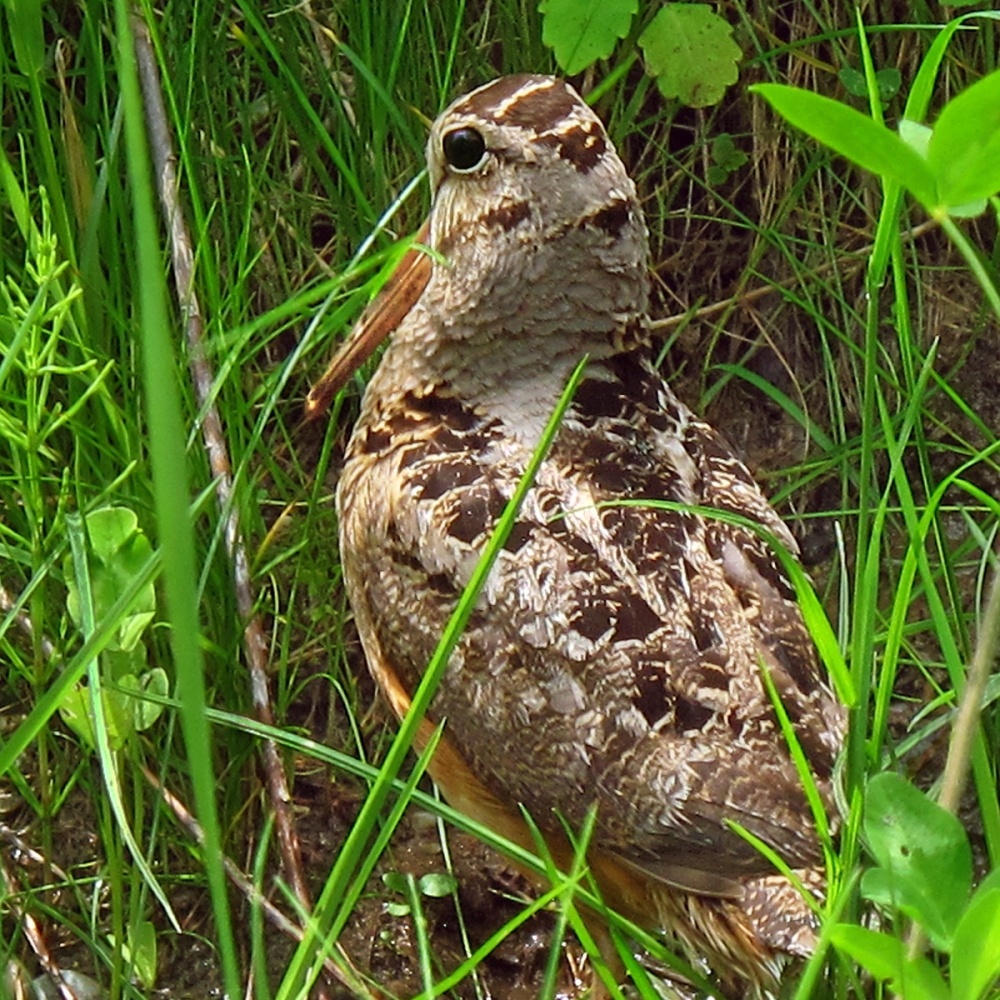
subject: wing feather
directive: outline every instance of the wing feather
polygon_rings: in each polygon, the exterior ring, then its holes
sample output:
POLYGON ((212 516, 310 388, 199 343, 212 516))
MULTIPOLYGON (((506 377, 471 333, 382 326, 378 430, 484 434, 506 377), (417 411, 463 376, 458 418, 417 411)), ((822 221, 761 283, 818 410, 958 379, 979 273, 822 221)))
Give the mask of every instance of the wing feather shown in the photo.
MULTIPOLYGON (((818 858, 808 807, 760 677, 761 662, 771 670, 825 794, 843 717, 820 673, 814 650, 779 564, 756 533, 696 513, 615 503, 619 500, 662 500, 732 510, 759 521, 792 548, 791 536, 725 442, 677 401, 650 366, 632 356, 594 365, 501 553, 432 706, 461 752, 502 801, 520 801, 544 829, 564 819, 578 825, 596 801, 601 846, 664 881, 725 896, 729 878, 769 870, 761 856, 725 825, 733 819, 782 852, 792 865, 812 865, 818 858)), ((386 482, 398 484, 395 496, 379 497, 374 477, 341 488, 346 530, 378 533, 361 546, 382 560, 353 585, 384 654, 412 691, 528 457, 471 415, 452 412, 444 435, 441 417, 414 400, 408 427, 397 414, 386 482)))

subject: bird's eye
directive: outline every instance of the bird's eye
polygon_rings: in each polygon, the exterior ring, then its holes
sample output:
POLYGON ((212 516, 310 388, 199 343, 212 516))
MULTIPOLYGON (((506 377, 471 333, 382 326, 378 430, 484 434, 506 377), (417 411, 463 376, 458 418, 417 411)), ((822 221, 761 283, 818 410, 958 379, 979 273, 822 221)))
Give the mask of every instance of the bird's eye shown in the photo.
POLYGON ((480 132, 473 128, 465 126, 454 129, 443 136, 442 145, 444 156, 448 164, 455 170, 461 172, 470 172, 481 165, 486 155, 486 145, 485 140, 480 132))

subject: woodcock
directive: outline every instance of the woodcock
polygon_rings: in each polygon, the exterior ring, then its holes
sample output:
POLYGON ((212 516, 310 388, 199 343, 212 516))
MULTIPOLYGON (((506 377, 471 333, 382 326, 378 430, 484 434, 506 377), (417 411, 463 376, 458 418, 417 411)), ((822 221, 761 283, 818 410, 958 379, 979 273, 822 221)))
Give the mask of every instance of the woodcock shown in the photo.
POLYGON ((596 806, 588 864, 606 902, 639 924, 670 931, 696 963, 708 963, 732 996, 774 988, 782 954, 807 954, 815 940, 811 911, 797 889, 726 823, 735 820, 821 888, 821 855, 812 816, 761 674, 769 671, 827 806, 832 813, 831 774, 843 737, 845 715, 826 684, 790 586, 769 547, 752 531, 694 511, 615 504, 619 500, 668 500, 752 518, 794 552, 792 536, 726 442, 678 400, 651 363, 646 230, 636 191, 598 118, 566 83, 540 75, 498 78, 455 102, 434 122, 426 151, 434 200, 424 240, 435 256, 412 250, 310 396, 307 408, 315 416, 381 339, 393 335, 366 392, 336 492, 344 576, 368 664, 395 711, 403 714, 474 566, 523 472, 572 371, 585 353, 590 364, 435 695, 430 716, 446 726, 430 771, 452 805, 530 849, 535 845, 519 813, 525 808, 565 862, 570 858, 561 820, 577 830, 596 806))

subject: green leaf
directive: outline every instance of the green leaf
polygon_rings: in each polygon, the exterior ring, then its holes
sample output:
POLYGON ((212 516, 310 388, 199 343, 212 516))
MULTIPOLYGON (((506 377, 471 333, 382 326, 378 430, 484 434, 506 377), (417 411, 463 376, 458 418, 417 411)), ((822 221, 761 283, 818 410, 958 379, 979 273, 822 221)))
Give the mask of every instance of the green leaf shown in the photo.
POLYGON ((790 123, 858 165, 883 177, 896 181, 911 192, 926 209, 932 210, 937 203, 935 178, 927 164, 899 135, 847 105, 805 90, 778 84, 756 84, 749 89, 761 95, 790 123))
POLYGON ((935 904, 934 898, 920 885, 902 878, 897 874, 879 867, 864 872, 859 887, 864 897, 880 905, 896 911, 917 922, 929 936, 935 948, 947 951, 952 946, 953 929, 935 904))
POLYGON ((710 148, 711 163, 706 172, 706 180, 712 186, 718 186, 724 183, 730 175, 748 162, 748 156, 735 145, 730 134, 722 133, 713 139, 710 148))
POLYGON ((399 872, 393 871, 389 871, 382 874, 382 881, 387 888, 394 892, 405 894, 407 890, 407 885, 406 876, 399 872))
MULTIPOLYGON (((139 575, 151 556, 152 549, 148 539, 138 525, 138 519, 133 511, 124 507, 106 507, 89 513, 85 520, 90 552, 90 583, 95 616, 99 622, 105 617, 129 582, 139 575)), ((143 633, 155 616, 156 598, 154 585, 150 581, 138 594, 129 614, 121 617, 115 638, 107 647, 113 650, 132 651, 140 641, 143 633)), ((67 556, 64 569, 67 581, 67 608, 74 623, 81 624, 79 597, 71 556, 67 556)))
POLYGON ((989 985, 1000 976, 1000 888, 994 888, 982 894, 978 893, 962 918, 955 933, 951 964, 951 982, 953 995, 964 1000, 978 1000, 989 985))
POLYGON ((894 67, 886 67, 876 72, 875 77, 879 98, 883 102, 889 102, 899 91, 902 80, 900 71, 894 67))
POLYGON ((560 68, 568 75, 579 73, 597 60, 610 56, 617 41, 627 34, 638 7, 638 0, 540 0, 539 9, 543 16, 542 42, 553 50, 560 68))
POLYGON ((983 214, 987 207, 989 201, 985 198, 956 205, 948 205, 947 210, 947 214, 955 218, 973 218, 983 214))
POLYGON ((711 146, 711 157, 713 162, 724 168, 727 172, 731 172, 745 165, 748 161, 748 156, 735 145, 730 134, 722 133, 713 139, 711 146))
POLYGON ((86 517, 87 534, 94 556, 103 563, 112 563, 138 532, 138 518, 131 509, 123 507, 106 507, 92 511, 86 517))
POLYGON ((16 61, 19 71, 26 76, 37 76, 42 72, 45 62, 45 50, 41 0, 4 0, 8 11, 8 23, 16 61))
POLYGON ((105 649, 101 656, 102 677, 108 678, 118 684, 124 676, 131 675, 139 676, 146 671, 148 663, 148 655, 145 645, 141 644, 129 650, 105 649))
POLYGON ((448 873, 429 873, 419 878, 419 887, 422 895, 432 898, 441 898, 449 895, 454 892, 457 886, 456 878, 448 873))
POLYGON ((865 873, 861 885, 862 893, 877 903, 897 908, 918 921, 939 949, 950 950, 953 936, 967 904, 971 886, 972 860, 967 837, 959 821, 898 775, 886 772, 871 779, 865 794, 864 831, 871 851, 880 867, 865 873))
POLYGON ((995 890, 1000 890, 1000 868, 996 868, 987 875, 976 889, 970 902, 970 905, 976 901, 980 896, 995 890))
POLYGON ((638 39, 648 72, 655 77, 660 91, 668 98, 677 98, 690 107, 705 107, 718 103, 728 86, 735 82, 738 76, 737 65, 742 56, 741 50, 733 40, 731 26, 706 4, 669 3, 659 11, 638 39))
POLYGON ((1000 69, 990 74, 959 94, 945 106, 935 124, 928 151, 928 163, 937 178, 940 199, 943 206, 963 205, 988 197, 1000 191, 1000 69))
POLYGON ((855 68, 851 67, 843 67, 837 74, 839 80, 849 95, 856 98, 863 98, 867 97, 867 84, 864 74, 855 68))
POLYGON ((905 118, 900 120, 898 130, 900 136, 907 145, 926 161, 933 129, 928 126, 905 118))
POLYGON ((853 925, 837 924, 830 931, 830 939, 837 948, 847 953, 880 981, 889 981, 892 989, 907 1000, 951 1000, 949 989, 935 966, 924 957, 908 959, 904 942, 892 936, 853 925))
POLYGON ((708 167, 705 178, 708 185, 714 188, 719 187, 727 181, 730 175, 728 171, 723 167, 716 164, 713 164, 708 167))
POLYGON ((96 746, 96 741, 90 711, 89 695, 86 686, 77 684, 67 692, 59 706, 59 712, 65 723, 93 750, 96 746))
MULTIPOLYGON (((112 751, 121 750, 134 730, 132 718, 132 698, 117 691, 102 689, 101 694, 108 745, 112 751)), ((62 718, 79 737, 93 749, 97 747, 94 714, 92 710, 90 687, 78 684, 64 696, 59 708, 62 718)), ((123 678, 124 685, 129 687, 128 678, 123 678)), ((138 683, 132 678, 132 685, 138 689, 138 683)))
POLYGON ((155 926, 150 921, 139 921, 129 928, 127 950, 135 971, 141 983, 147 990, 151 990, 155 985, 157 969, 157 936, 155 926))
MULTIPOLYGON (((135 730, 140 732, 146 730, 154 724, 163 712, 165 706, 161 703, 147 700, 141 697, 131 699, 132 714, 135 730)), ((169 693, 169 682, 165 669, 156 667, 140 675, 138 689, 143 694, 147 693, 165 699, 169 693)))

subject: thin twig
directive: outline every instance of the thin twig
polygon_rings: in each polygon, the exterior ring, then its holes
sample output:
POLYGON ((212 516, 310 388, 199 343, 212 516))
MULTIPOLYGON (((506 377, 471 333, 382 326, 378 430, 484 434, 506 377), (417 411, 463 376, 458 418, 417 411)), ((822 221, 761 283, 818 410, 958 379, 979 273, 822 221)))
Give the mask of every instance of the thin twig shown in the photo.
POLYGON ((969 768, 973 742, 979 729, 979 718, 986 688, 1000 643, 1000 552, 998 552, 990 590, 980 618, 980 629, 976 647, 953 727, 938 803, 943 808, 952 813, 957 812, 969 768))
MULTIPOLYGON (((267 725, 274 725, 267 678, 267 637, 259 616, 255 613, 247 553, 234 496, 232 472, 220 416, 212 398, 213 374, 204 350, 202 311, 195 291, 192 243, 178 198, 178 177, 161 85, 147 25, 136 12, 131 20, 144 100, 147 125, 159 196, 168 231, 176 292, 184 320, 190 367, 198 406, 204 414, 201 429, 215 483, 217 503, 224 522, 225 542, 233 567, 236 603, 244 625, 244 648, 250 674, 253 703, 257 719, 267 725)), ((311 909, 310 896, 302 872, 301 853, 292 818, 291 797, 277 746, 271 739, 263 742, 263 761, 270 804, 273 810, 286 877, 304 913, 311 909)))

